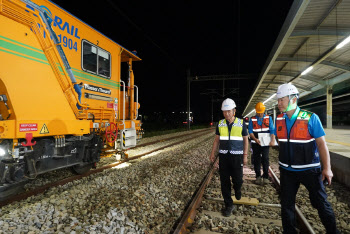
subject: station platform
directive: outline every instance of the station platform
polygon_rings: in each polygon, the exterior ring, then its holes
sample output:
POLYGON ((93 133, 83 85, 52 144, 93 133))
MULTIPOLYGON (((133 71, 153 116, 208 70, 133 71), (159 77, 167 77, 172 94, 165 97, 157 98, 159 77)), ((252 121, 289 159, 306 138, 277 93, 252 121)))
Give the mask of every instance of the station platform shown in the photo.
POLYGON ((337 126, 332 129, 324 129, 326 133, 325 139, 330 153, 332 170, 334 175, 334 178, 341 183, 345 184, 346 186, 350 187, 350 126, 337 126))
POLYGON ((343 126, 342 128, 337 126, 337 128, 329 129, 324 129, 326 133, 326 136, 325 136, 327 144, 329 151, 340 154, 347 157, 350 157, 350 126, 343 126))

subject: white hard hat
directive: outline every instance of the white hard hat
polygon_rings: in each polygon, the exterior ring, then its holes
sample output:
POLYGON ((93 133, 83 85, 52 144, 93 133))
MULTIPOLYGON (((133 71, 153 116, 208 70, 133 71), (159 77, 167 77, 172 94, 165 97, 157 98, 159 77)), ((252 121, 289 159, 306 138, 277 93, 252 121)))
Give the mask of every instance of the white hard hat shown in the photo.
POLYGON ((279 86, 277 91, 276 98, 279 99, 277 98, 282 98, 286 96, 293 95, 297 95, 299 93, 296 87, 293 85, 289 83, 285 84, 283 84, 279 86))
POLYGON ((236 106, 235 102, 232 99, 228 98, 224 100, 222 104, 221 110, 223 111, 230 110, 234 109, 236 106))

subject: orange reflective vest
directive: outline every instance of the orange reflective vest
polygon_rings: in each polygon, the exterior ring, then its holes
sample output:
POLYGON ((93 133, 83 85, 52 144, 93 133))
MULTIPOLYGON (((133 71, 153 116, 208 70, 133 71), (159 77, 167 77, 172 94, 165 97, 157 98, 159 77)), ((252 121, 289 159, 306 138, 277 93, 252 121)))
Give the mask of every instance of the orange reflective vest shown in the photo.
MULTIPOLYGON (((251 116, 251 120, 253 125, 253 133, 255 137, 255 138, 259 139, 258 136, 259 133, 270 133, 269 124, 269 119, 270 119, 269 115, 265 115, 264 119, 263 117, 262 125, 260 125, 258 124, 258 120, 256 116, 252 117, 251 116)), ((251 140, 252 143, 257 143, 253 140, 251 140)))
POLYGON ((308 123, 313 113, 304 110, 300 110, 295 121, 288 134, 286 123, 286 115, 282 114, 278 115, 276 119, 276 130, 279 143, 279 165, 283 167, 290 167, 296 169, 300 169, 318 167, 320 166, 320 161, 319 154, 316 143, 315 139, 310 135, 308 128, 308 123))

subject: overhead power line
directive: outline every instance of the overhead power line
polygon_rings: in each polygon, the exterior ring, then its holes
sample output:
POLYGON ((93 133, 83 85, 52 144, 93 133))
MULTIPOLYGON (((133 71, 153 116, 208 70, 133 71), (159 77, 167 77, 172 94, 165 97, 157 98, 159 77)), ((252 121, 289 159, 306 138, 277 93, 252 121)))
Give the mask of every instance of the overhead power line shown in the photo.
POLYGON ((180 66, 170 55, 153 40, 149 35, 145 32, 135 23, 115 4, 112 0, 107 0, 107 1, 112 7, 115 11, 116 11, 123 17, 134 27, 143 34, 144 37, 152 44, 157 48, 158 48, 163 55, 164 55, 170 60, 177 65, 180 66))

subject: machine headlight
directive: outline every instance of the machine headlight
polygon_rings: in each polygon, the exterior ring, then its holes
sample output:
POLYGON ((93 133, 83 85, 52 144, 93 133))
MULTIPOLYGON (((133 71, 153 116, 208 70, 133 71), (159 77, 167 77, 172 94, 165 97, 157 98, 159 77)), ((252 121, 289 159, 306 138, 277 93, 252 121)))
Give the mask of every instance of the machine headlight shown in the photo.
POLYGON ((0 156, 4 156, 6 152, 5 151, 3 148, 0 148, 0 156))

